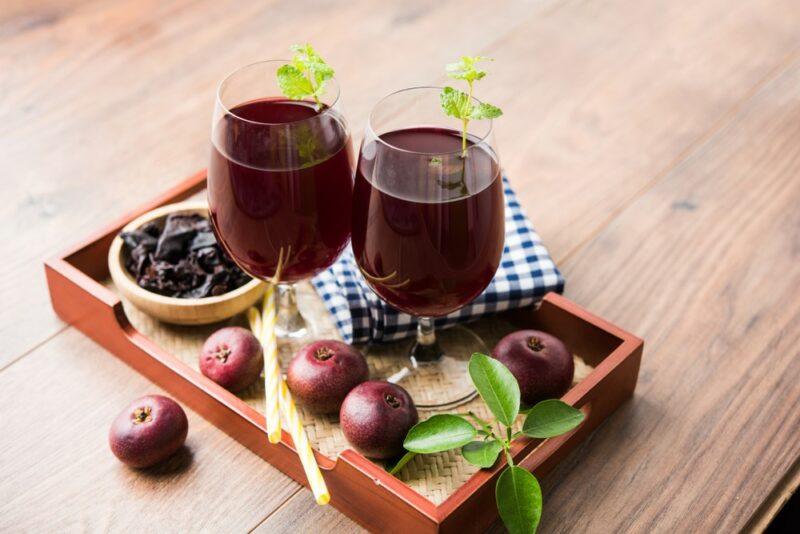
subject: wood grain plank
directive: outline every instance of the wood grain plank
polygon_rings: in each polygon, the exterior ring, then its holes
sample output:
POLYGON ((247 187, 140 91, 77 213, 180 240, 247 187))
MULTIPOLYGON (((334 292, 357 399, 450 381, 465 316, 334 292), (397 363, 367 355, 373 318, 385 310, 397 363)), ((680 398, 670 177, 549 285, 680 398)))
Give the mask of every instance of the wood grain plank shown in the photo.
POLYGON ((760 83, 786 64, 787 59, 800 48, 800 35, 795 31, 800 15, 793 2, 671 2, 623 0, 599 3, 567 3, 544 18, 537 18, 484 51, 497 59, 491 82, 480 92, 487 100, 502 104, 506 114, 496 123, 504 165, 537 228, 556 259, 563 258, 601 228, 633 198, 659 180, 695 146, 721 127, 760 83), (502 68, 508 64, 517 64, 517 69, 502 68))
POLYGON ((0 40, 6 40, 11 37, 52 27, 62 18, 71 12, 89 7, 93 3, 103 0, 37 0, 34 9, 29 0, 4 0, 0 13, 0 40))
MULTIPOLYGON (((648 338, 639 396, 549 480, 544 530, 690 530, 741 525, 773 478, 797 457, 797 419, 765 420, 756 408, 786 416, 787 406, 796 408, 797 240, 796 139, 796 72, 764 90, 739 119, 740 106, 765 79, 784 67, 798 46, 798 11, 790 1, 757 2, 570 2, 530 3, 444 2, 317 4, 192 3, 99 2, 64 11, 56 20, 0 35, 0 115, 5 127, 0 144, 5 210, 0 216, 0 251, 8 261, 0 270, 2 302, 25 303, 0 309, 1 361, 22 353, 62 327, 50 311, 39 266, 42 255, 139 203, 149 188, 159 188, 193 171, 205 157, 211 94, 220 74, 248 61, 277 54, 302 33, 337 65, 354 131, 360 129, 369 106, 388 89, 436 79, 442 63, 463 51, 483 51, 499 59, 481 93, 507 110, 497 129, 505 165, 526 206, 557 258, 567 257, 568 293, 582 304, 648 338), (684 165, 686 155, 711 136, 701 152, 684 165), (585 251, 578 246, 599 231, 585 251), (601 231, 627 205, 620 219, 601 231)), ((254 476, 270 469, 211 427, 189 470, 163 483, 125 473, 103 456, 106 420, 132 397, 150 389, 137 377, 69 329, 0 373, 0 396, 17 412, 41 377, 56 382, 54 395, 24 409, 48 432, 33 432, 20 421, 13 421, 13 443, 0 442, 3 470, 2 497, 22 512, 1 505, 2 521, 37 517, 84 529, 133 528, 146 507, 154 529, 188 518, 196 528, 237 530, 265 522, 276 530, 305 512, 342 531, 338 516, 304 503, 303 492, 288 502, 285 515, 264 493, 285 491, 281 474, 254 476), (71 406, 83 407, 81 434, 69 427, 66 456, 77 464, 62 468, 50 445, 60 413, 71 406), (205 494, 211 487, 262 500, 235 510, 205 494), (100 488, 91 503, 79 494, 92 484, 100 488), (60 498, 73 510, 54 505, 60 498)), ((192 429, 205 424, 193 416, 192 429)))
POLYGON ((636 399, 608 422, 548 480, 543 532, 605 531, 610 532, 734 532, 740 530, 800 457, 800 188, 800 60, 763 88, 725 129, 702 146, 564 265, 570 283, 569 295, 605 317, 642 335, 647 341, 636 399))
POLYGON ((337 532, 357 534, 356 533, 368 532, 332 507, 308 506, 308 497, 301 491, 290 498, 279 508, 271 514, 254 530, 252 534, 293 534, 307 532, 323 532, 328 533, 337 532))
POLYGON ((118 463, 108 448, 107 433, 111 422, 120 410, 140 395, 160 392, 157 388, 75 330, 71 328, 0 374, 0 401, 3 422, 0 449, 2 480, 0 487, 0 531, 17 532, 129 531, 144 532, 239 531, 250 530, 301 487, 191 411, 186 451, 157 470, 136 471, 118 463))
POLYGON ((792 511, 792 498, 796 506, 796 493, 800 487, 800 458, 798 458, 793 466, 789 471, 775 486, 772 492, 761 505, 741 531, 762 534, 769 529, 773 532, 780 532, 781 525, 788 529, 793 520, 792 511))

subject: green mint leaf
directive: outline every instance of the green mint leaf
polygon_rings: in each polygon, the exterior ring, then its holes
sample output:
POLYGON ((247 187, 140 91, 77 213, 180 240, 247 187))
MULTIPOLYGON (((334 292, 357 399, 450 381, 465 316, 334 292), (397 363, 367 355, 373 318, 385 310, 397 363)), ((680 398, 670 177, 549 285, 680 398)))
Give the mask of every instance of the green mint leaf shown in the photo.
POLYGON ((511 426, 518 414, 520 405, 520 391, 518 383, 510 371, 499 361, 483 354, 474 353, 469 361, 468 368, 471 379, 481 397, 498 420, 506 426, 511 426))
POLYGON ((291 63, 299 70, 309 72, 313 78, 314 82, 319 85, 323 83, 334 76, 334 71, 314 49, 309 43, 302 45, 292 45, 291 48, 295 53, 291 63))
POLYGON ((470 114, 470 118, 478 120, 487 119, 493 119, 502 116, 502 111, 497 107, 487 103, 481 103, 477 106, 475 106, 470 114))
POLYGON ((333 77, 334 71, 314 49, 309 43, 301 45, 292 45, 291 49, 294 53, 290 63, 281 67, 277 73, 279 87, 286 97, 297 100, 312 97, 319 103, 319 97, 324 93, 326 81, 333 77))
POLYGON ((557 399, 548 399, 538 403, 528 411, 522 430, 525 435, 534 438, 551 438, 568 432, 580 425, 585 417, 583 412, 557 399))
POLYGON ((481 56, 462 56, 458 62, 447 64, 445 68, 448 76, 454 79, 464 80, 468 82, 473 82, 481 79, 485 77, 487 72, 477 68, 476 63, 484 61, 494 61, 490 58, 481 56))
POLYGON ((294 100, 300 100, 314 94, 314 89, 309 79, 296 67, 291 64, 281 65, 277 72, 277 82, 283 94, 287 97, 294 100))
POLYGON ((503 449, 502 445, 496 440, 488 441, 473 441, 462 447, 461 452, 465 460, 472 464, 482 468, 489 468, 494 465, 500 453, 503 449))
POLYGON ((440 100, 442 109, 446 115, 459 119, 469 119, 473 107, 468 94, 448 86, 443 89, 440 95, 440 100))
POLYGON ((320 85, 319 86, 320 90, 324 86, 326 81, 332 78, 334 74, 334 70, 328 65, 324 63, 313 64, 310 70, 312 70, 316 83, 320 85))
POLYGON ((414 452, 407 452, 393 465, 387 465, 387 469, 390 474, 395 475, 401 471, 408 463, 412 459, 418 454, 414 452))
POLYGON ((493 60, 489 58, 480 56, 461 56, 460 60, 455 63, 447 64, 445 68, 448 76, 454 79, 467 81, 468 89, 467 93, 459 91, 451 87, 445 87, 442 91, 440 97, 442 110, 448 116, 462 120, 461 142, 462 146, 462 158, 467 158, 467 149, 468 125, 470 120, 490 119, 502 116, 502 111, 498 108, 489 104, 474 105, 472 96, 475 82, 485 77, 487 73, 476 66, 480 62, 493 60))
POLYGON ((542 496, 541 489, 537 480, 531 473, 521 467, 511 466, 502 472, 496 484, 496 500, 499 514, 510 534, 531 534, 535 533, 541 517, 542 507, 542 496))
POLYGON ((474 439, 477 433, 476 429, 465 419, 459 416, 447 414, 439 414, 417 424, 409 430, 404 442, 404 448, 409 451, 424 454, 440 452, 460 447, 468 443, 474 439))
POLYGON ((307 69, 311 64, 318 63, 324 63, 324 61, 309 43, 300 45, 296 44, 289 47, 294 53, 292 60, 292 64, 295 65, 298 69, 303 70, 307 69))

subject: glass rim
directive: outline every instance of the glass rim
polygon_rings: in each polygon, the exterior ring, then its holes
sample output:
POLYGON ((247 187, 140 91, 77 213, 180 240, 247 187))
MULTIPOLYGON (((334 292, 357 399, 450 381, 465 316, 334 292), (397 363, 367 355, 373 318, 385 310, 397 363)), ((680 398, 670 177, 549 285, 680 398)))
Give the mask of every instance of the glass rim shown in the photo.
MULTIPOLYGON (((373 126, 373 116, 380 105, 385 101, 392 97, 405 92, 424 89, 432 89, 441 91, 445 88, 441 86, 431 86, 423 85, 404 88, 393 92, 381 98, 373 107, 369 114, 366 127, 369 133, 380 143, 396 151, 412 154, 425 155, 437 155, 448 156, 463 153, 461 149, 444 152, 431 152, 410 150, 399 147, 386 141, 377 135, 373 126)), ((467 148, 467 150, 483 145, 488 146, 487 140, 493 132, 493 119, 483 119, 488 121, 488 129, 485 134, 467 148)), ((482 103, 477 97, 471 96, 472 100, 480 104, 482 103)))
MULTIPOLYGON (((325 109, 316 115, 308 118, 293 121, 276 123, 270 122, 256 121, 245 118, 236 113, 223 103, 221 94, 225 86, 234 76, 247 69, 258 65, 269 64, 280 64, 282 65, 291 63, 290 59, 267 59, 253 62, 230 71, 217 85, 216 95, 216 103, 225 113, 230 115, 243 122, 265 126, 283 126, 302 123, 308 121, 314 120, 321 115, 333 110, 333 107, 338 103, 340 96, 340 88, 335 76, 327 80, 327 88, 333 88, 335 94, 330 104, 326 104, 325 109)), ((289 100, 296 101, 287 97, 283 97, 289 100)), ((273 95, 276 96, 284 96, 282 95, 273 95)), ((295 100, 300 102, 303 100, 295 100)))

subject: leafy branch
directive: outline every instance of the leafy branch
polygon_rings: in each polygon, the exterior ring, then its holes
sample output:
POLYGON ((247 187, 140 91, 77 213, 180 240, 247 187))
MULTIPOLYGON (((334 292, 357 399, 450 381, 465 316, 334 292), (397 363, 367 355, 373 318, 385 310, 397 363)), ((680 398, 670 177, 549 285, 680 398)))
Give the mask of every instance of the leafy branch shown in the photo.
POLYGON ((536 532, 542 514, 542 496, 539 484, 534 475, 525 469, 515 465, 510 451, 512 440, 520 435, 544 439, 570 432, 585 420, 582 412, 557 399, 543 400, 527 411, 521 431, 515 433, 512 428, 520 412, 520 390, 516 379, 502 363, 483 354, 475 353, 470 359, 468 367, 470 377, 482 399, 494 416, 495 421, 486 421, 470 411, 465 414, 437 414, 415 425, 406 436, 404 446, 408 452, 389 471, 395 475, 417 454, 432 454, 458 448, 466 461, 481 468, 492 468, 503 452, 507 464, 497 481, 495 492, 498 511, 505 525, 512 534, 536 532))
POLYGON ((493 60, 490 58, 479 56, 462 56, 458 62, 445 65, 448 76, 453 79, 467 81, 468 91, 464 92, 448 86, 443 89, 440 95, 441 106, 444 114, 462 120, 462 157, 467 157, 467 129, 470 120, 494 119, 502 115, 500 108, 487 103, 480 103, 476 105, 473 101, 474 82, 482 79, 486 76, 487 72, 478 68, 476 63, 493 60))
POLYGON ((314 49, 309 43, 302 45, 292 45, 291 49, 294 53, 291 62, 281 66, 277 72, 277 82, 284 95, 292 100, 301 100, 309 98, 313 98, 318 108, 322 106, 319 97, 324 93, 326 82, 333 77, 334 71, 314 49))

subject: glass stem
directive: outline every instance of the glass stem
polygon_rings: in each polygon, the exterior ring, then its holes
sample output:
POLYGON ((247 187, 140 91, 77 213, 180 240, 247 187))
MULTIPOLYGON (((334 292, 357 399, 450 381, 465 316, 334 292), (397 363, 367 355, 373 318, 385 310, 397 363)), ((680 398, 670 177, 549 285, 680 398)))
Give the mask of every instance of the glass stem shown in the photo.
POLYGON ((431 362, 439 360, 444 355, 436 339, 434 323, 433 319, 429 317, 420 317, 418 320, 416 344, 412 347, 410 356, 414 365, 424 362, 431 362))
POLYGON ((278 312, 276 328, 276 332, 279 337, 303 337, 307 332, 307 324, 297 305, 296 291, 293 284, 278 284, 279 293, 278 312))

